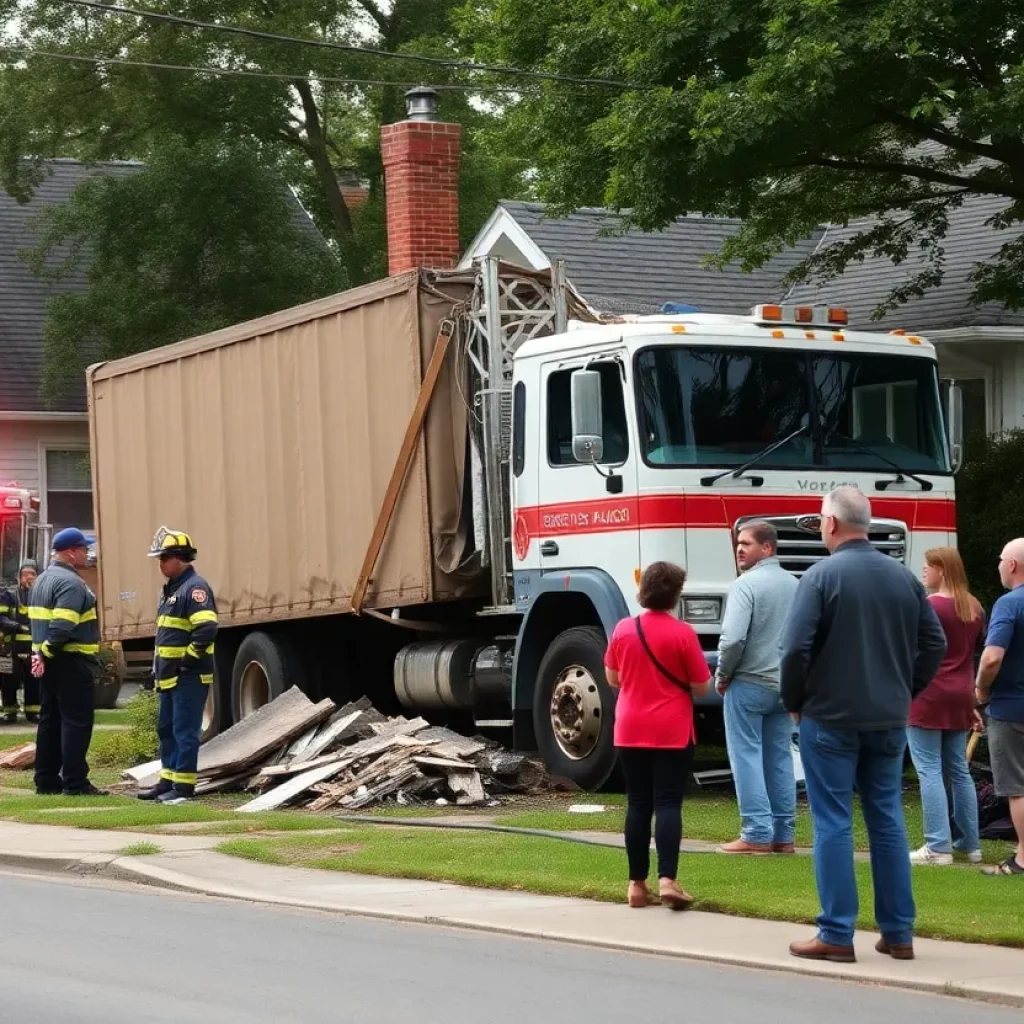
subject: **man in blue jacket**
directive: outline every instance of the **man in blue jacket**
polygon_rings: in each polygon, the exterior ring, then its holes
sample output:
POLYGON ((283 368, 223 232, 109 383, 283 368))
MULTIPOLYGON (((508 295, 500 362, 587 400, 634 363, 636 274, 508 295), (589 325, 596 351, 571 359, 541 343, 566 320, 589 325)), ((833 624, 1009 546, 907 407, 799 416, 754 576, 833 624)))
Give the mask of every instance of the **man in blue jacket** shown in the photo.
POLYGON ((831 556, 813 565, 800 581, 785 634, 781 664, 781 692, 784 705, 799 723, 800 750, 815 835, 814 854, 817 886, 822 909, 815 939, 790 945, 793 956, 846 963, 856 961, 853 940, 858 907, 853 851, 853 792, 858 792, 870 841, 876 920, 883 935, 875 950, 898 959, 913 959, 913 929, 916 913, 911 884, 909 850, 900 795, 908 718, 912 698, 927 686, 938 669, 947 642, 919 579, 898 561, 875 548, 868 539, 871 517, 870 502, 858 489, 845 487, 832 491, 822 503, 821 536, 831 556))

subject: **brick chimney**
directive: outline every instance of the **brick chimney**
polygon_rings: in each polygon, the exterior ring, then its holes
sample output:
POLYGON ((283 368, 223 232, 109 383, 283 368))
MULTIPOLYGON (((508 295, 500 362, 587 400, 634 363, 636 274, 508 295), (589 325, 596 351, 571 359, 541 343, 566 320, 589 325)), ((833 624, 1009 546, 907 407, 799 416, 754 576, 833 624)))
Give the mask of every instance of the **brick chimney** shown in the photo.
POLYGON ((385 126, 381 129, 381 146, 385 177, 389 274, 396 275, 420 267, 443 269, 454 267, 460 256, 458 225, 458 181, 460 154, 460 125, 437 122, 437 91, 426 87, 419 87, 406 92, 407 119, 401 122, 385 126))

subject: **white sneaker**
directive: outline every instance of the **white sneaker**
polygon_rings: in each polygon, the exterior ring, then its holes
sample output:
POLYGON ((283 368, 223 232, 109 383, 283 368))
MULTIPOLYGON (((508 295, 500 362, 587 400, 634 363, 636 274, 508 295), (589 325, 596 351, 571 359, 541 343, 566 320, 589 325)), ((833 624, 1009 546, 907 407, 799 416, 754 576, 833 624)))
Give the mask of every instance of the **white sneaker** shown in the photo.
POLYGON ((932 850, 926 845, 910 853, 910 864, 917 865, 950 866, 954 862, 952 853, 941 853, 932 850))
POLYGON ((983 859, 983 853, 979 848, 978 850, 968 851, 966 855, 969 862, 973 864, 980 864, 983 859))

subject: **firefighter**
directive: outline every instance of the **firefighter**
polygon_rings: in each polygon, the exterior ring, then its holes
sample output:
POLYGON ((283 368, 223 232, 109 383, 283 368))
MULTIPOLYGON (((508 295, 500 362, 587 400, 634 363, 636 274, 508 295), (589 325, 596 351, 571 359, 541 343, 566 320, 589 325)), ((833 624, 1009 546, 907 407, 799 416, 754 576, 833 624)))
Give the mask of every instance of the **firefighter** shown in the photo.
POLYGON ((28 612, 28 600, 31 589, 37 577, 37 567, 35 561, 25 561, 20 568, 17 588, 0 593, 0 628, 11 642, 12 654, 12 674, 3 676, 0 685, 3 721, 9 724, 16 722, 18 705, 17 692, 19 688, 23 690, 24 714, 28 722, 35 723, 39 722, 39 683, 30 672, 31 642, 31 627, 28 612))
POLYGON ((139 798, 170 804, 182 803, 194 797, 204 707, 213 677, 214 640, 218 629, 214 595, 207 581, 197 574, 193 565, 197 552, 189 534, 160 527, 148 555, 159 559, 161 573, 168 581, 163 588, 158 611, 154 669, 155 685, 160 695, 158 730, 162 768, 158 784, 139 793, 139 798))
POLYGON ((31 675, 40 683, 41 709, 37 737, 35 784, 37 793, 76 796, 105 795, 89 782, 87 756, 93 730, 96 682, 99 672, 99 630, 95 596, 76 571, 87 563, 89 543, 81 531, 74 527, 59 531, 53 539, 53 562, 37 579, 30 593, 28 610, 31 627, 31 675))

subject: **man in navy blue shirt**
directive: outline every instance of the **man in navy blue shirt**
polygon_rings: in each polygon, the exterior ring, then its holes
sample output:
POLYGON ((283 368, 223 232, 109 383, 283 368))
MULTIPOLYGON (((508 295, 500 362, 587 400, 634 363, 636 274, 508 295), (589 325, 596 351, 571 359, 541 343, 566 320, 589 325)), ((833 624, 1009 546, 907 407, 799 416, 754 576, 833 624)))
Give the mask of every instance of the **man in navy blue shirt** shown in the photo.
POLYGON ((1009 799, 1011 817, 1019 840, 1015 853, 995 868, 985 870, 988 874, 1024 876, 1024 539, 1014 539, 1002 551, 999 566, 1001 582, 1009 592, 998 599, 992 610, 986 641, 976 681, 976 696, 979 703, 988 703, 988 736, 991 764, 996 794, 1009 799))

